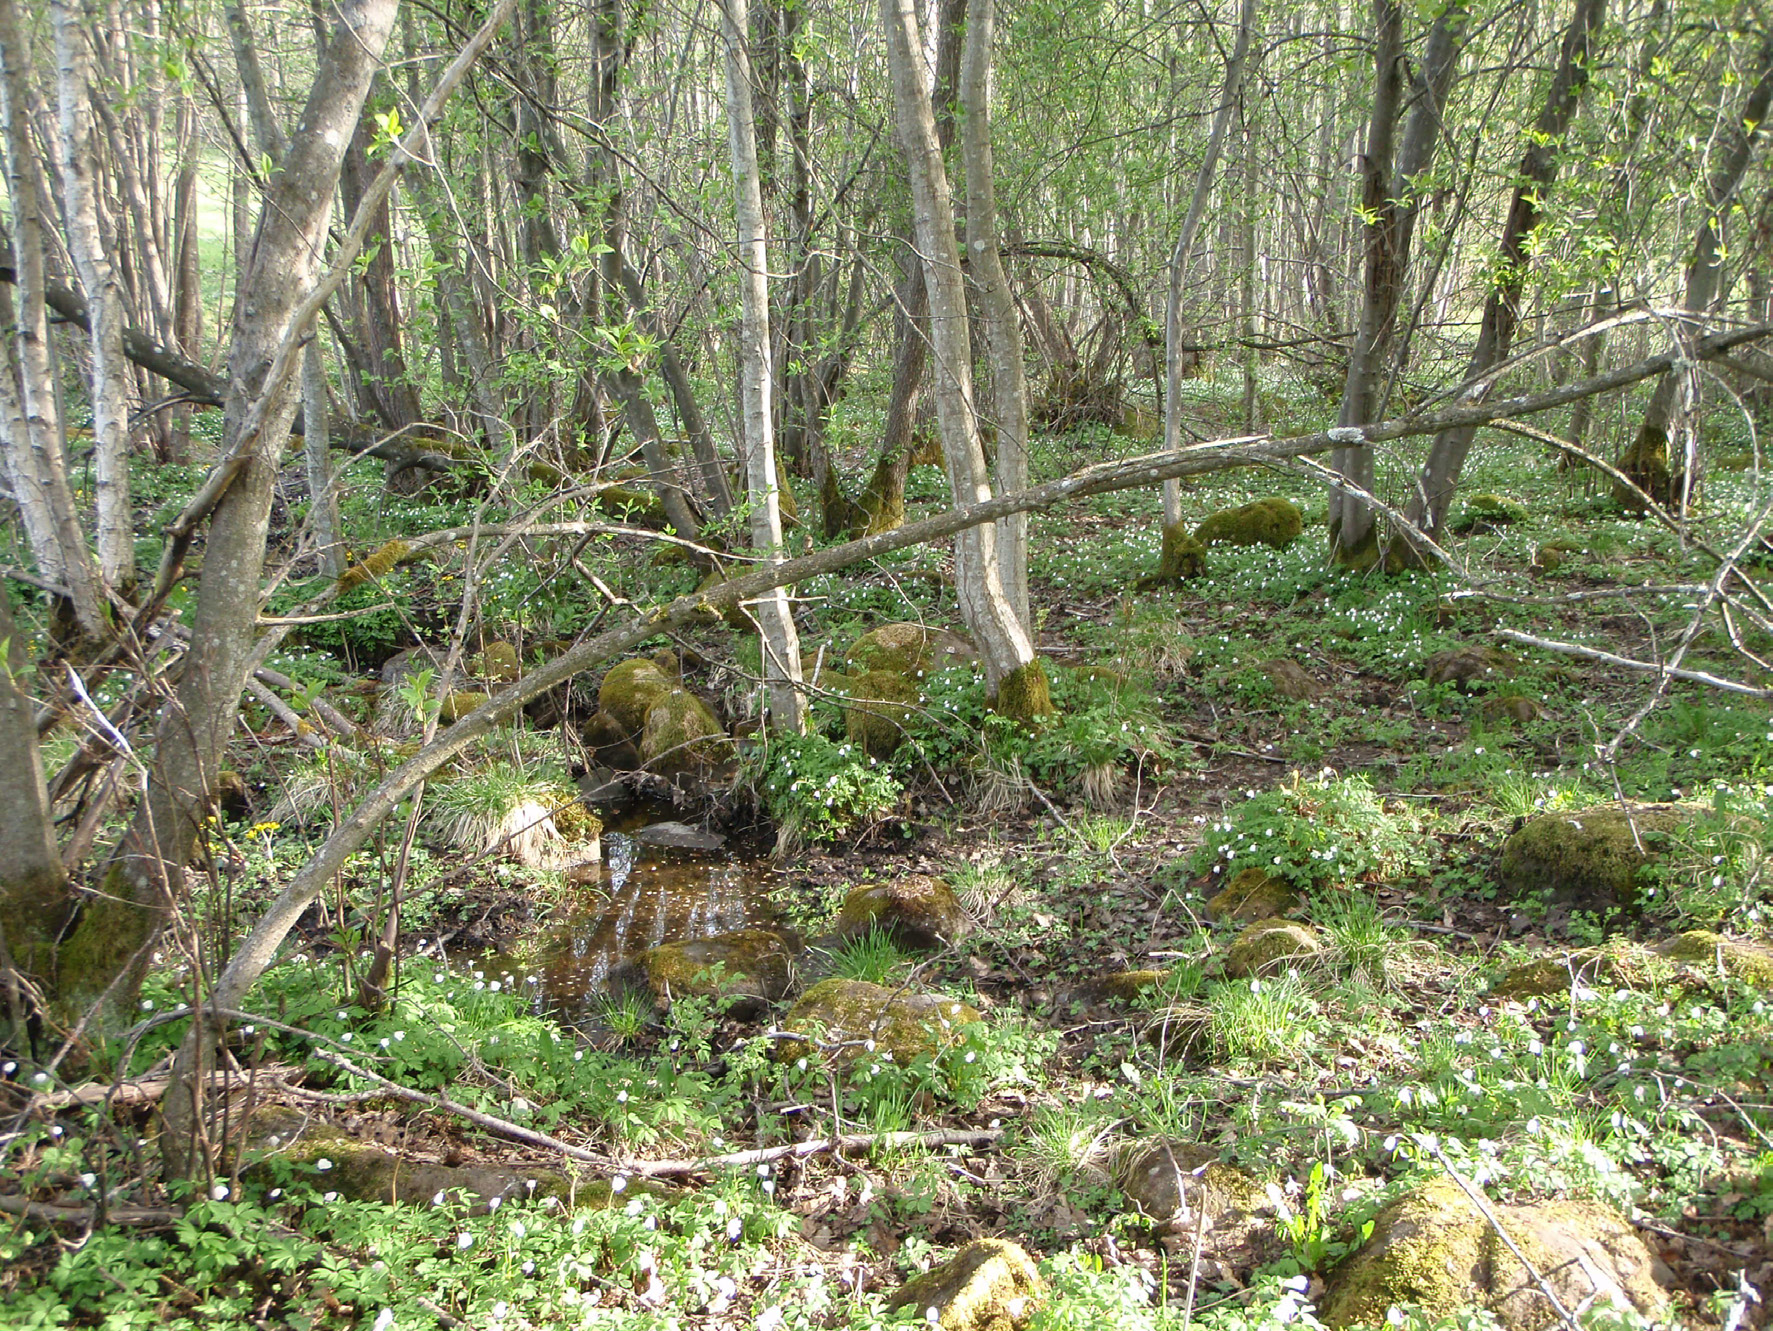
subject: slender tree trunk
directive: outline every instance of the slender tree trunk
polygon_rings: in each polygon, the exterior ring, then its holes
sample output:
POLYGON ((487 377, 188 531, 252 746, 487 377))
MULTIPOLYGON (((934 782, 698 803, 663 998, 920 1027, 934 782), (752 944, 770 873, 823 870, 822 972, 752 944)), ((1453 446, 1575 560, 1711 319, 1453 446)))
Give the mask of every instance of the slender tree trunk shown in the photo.
MULTIPOLYGON (((1187 214, 1170 257, 1168 294, 1165 309, 1165 337, 1164 448, 1170 452, 1181 447, 1181 385, 1186 369, 1181 326, 1183 297, 1189 262, 1211 193, 1213 178, 1233 112, 1239 98, 1257 10, 1257 0, 1243 0, 1233 52, 1226 65, 1224 83, 1187 214)), ((1163 492, 1164 523, 1167 528, 1183 520, 1180 483, 1166 481, 1163 492)))
MULTIPOLYGON (((1546 102, 1536 122, 1520 166, 1517 185, 1499 245, 1497 278, 1489 295, 1458 402, 1463 406, 1485 401, 1494 385, 1493 370, 1507 359, 1519 318, 1519 306, 1529 261, 1528 243, 1541 218, 1543 206, 1557 175, 1564 138, 1589 80, 1590 45, 1604 15, 1605 0, 1577 0, 1546 102)), ((1461 427, 1441 432, 1435 438, 1406 511, 1408 519, 1439 541, 1476 427, 1461 427)), ((1398 555, 1403 562, 1418 563, 1427 557, 1403 540, 1398 555)))
MULTIPOLYGON (((1758 146, 1767 135, 1766 119, 1773 102, 1773 33, 1763 39, 1757 62, 1757 81, 1747 95, 1736 123, 1728 127, 1707 186, 1706 208, 1686 266, 1683 307, 1694 326, 1678 328, 1678 335, 1688 339, 1699 329, 1718 296, 1724 268, 1720 231, 1723 214, 1737 193, 1758 146)), ((1621 469, 1637 484, 1664 504, 1678 500, 1685 512, 1698 474, 1697 437, 1691 427, 1691 411, 1697 400, 1699 381, 1696 367, 1668 373, 1657 384, 1634 442, 1621 458, 1621 469), (1680 464, 1675 465, 1670 441, 1683 435, 1680 464)), ((1630 504, 1634 498, 1622 490, 1620 498, 1630 504)))
MULTIPOLYGON (((1383 417, 1386 380, 1392 364, 1398 312, 1408 276, 1415 222, 1421 204, 1416 180, 1430 169, 1442 131, 1443 109, 1457 63, 1467 17, 1465 3, 1451 3, 1442 10, 1431 30, 1415 87, 1415 100, 1395 162, 1393 149, 1404 71, 1401 9, 1389 0, 1379 0, 1375 7, 1379 58, 1367 152, 1362 165, 1363 210, 1367 221, 1361 311, 1349 357, 1337 424, 1355 429, 1383 417)), ((1345 566, 1366 568, 1378 561, 1378 544, 1372 507, 1361 495, 1333 489, 1329 498, 1332 558, 1345 566)), ((1341 448, 1332 458, 1331 469, 1370 494, 1375 487, 1375 461, 1370 448, 1341 448)))
MULTIPOLYGON (((966 229, 970 276, 978 293, 979 321, 991 374, 993 414, 996 430, 995 481, 1000 492, 1011 493, 1028 487, 1028 400, 1020 322, 1000 253, 990 121, 991 62, 994 33, 993 0, 970 0, 959 88, 962 109, 962 152, 967 194, 966 229)), ((1014 514, 1000 521, 996 530, 1004 592, 1022 627, 1032 633, 1027 576, 1027 514, 1014 514)))
POLYGON ((26 996, 27 986, 52 973, 55 939, 72 903, 53 832, 52 812, 45 789, 32 700, 21 684, 30 672, 24 645, 14 629, 6 590, 0 585, 0 809, 5 811, 0 820, 0 1049, 16 1055, 29 1052, 32 1006, 26 996))
MULTIPOLYGON (((727 119, 735 189, 743 310, 740 343, 740 373, 748 498, 750 502, 752 543, 773 564, 784 558, 773 434, 771 348, 768 285, 768 254, 751 94, 747 0, 722 0, 727 119)), ((762 641, 771 728, 798 734, 805 726, 798 639, 786 588, 776 588, 754 607, 762 641)))
POLYGON ((15 0, 0 0, 0 114, 3 118, 18 294, 17 320, 11 329, 19 379, 17 415, 7 419, 9 470, 19 487, 28 520, 27 534, 39 527, 32 552, 44 577, 63 585, 77 631, 91 642, 101 641, 108 633, 102 606, 101 580, 83 536, 68 476, 59 400, 46 308, 45 223, 42 187, 30 125, 32 61, 15 0))
POLYGON ((89 390, 92 416, 97 544, 101 576, 108 587, 127 592, 135 583, 134 536, 128 471, 130 370, 123 351, 124 292, 100 233, 98 159, 92 133, 90 94, 92 73, 86 35, 93 21, 74 0, 55 0, 51 7, 55 38, 60 129, 60 168, 66 205, 69 250, 86 297, 90 323, 91 375, 89 390))
MULTIPOLYGON (((922 40, 912 0, 881 0, 894 100, 913 194, 914 231, 930 302, 932 342, 936 373, 936 404, 951 491, 957 507, 991 496, 974 403, 966 299, 946 170, 920 62, 922 40)), ((956 583, 963 616, 985 660, 988 692, 1005 714, 1024 721, 1051 711, 1047 680, 1026 630, 1004 594, 994 525, 964 531, 956 540, 956 583)))
POLYGON ((106 871, 59 950, 56 998, 63 1013, 77 1012, 104 996, 106 1027, 128 1020, 147 960, 147 947, 182 895, 183 872, 212 804, 223 755, 237 723, 236 709, 253 648, 271 497, 296 404, 288 379, 266 382, 278 353, 303 333, 292 321, 316 279, 341 160, 392 25, 397 0, 339 0, 337 28, 319 64, 296 137, 288 142, 269 186, 251 249, 250 268, 232 319, 223 453, 239 459, 237 474, 216 503, 208 529, 185 669, 156 729, 156 763, 147 790, 106 871))
POLYGON ((346 564, 338 501, 329 454, 330 443, 328 426, 330 410, 322 351, 319 336, 311 336, 304 350, 302 385, 303 438, 305 478, 310 499, 308 523, 316 545, 320 570, 334 579, 344 572, 346 564))

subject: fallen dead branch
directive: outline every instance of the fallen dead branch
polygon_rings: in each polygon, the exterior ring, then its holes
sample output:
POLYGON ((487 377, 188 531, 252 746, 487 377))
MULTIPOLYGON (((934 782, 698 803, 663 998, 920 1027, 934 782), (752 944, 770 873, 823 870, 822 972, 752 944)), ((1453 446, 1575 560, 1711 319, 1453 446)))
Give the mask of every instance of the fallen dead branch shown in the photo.
POLYGON ((1499 628, 1496 635, 1505 640, 1559 654, 1578 657, 1641 673, 1653 674, 1699 683, 1725 691, 1761 698, 1773 697, 1773 689, 1759 687, 1706 672, 1633 659, 1601 650, 1563 641, 1543 638, 1517 630, 1499 628))

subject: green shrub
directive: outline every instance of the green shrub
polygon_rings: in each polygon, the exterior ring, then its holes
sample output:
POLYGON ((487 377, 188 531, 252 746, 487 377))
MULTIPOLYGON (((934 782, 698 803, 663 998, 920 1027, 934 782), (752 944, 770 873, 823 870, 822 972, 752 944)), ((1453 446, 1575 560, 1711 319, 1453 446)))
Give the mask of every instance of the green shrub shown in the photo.
POLYGON ((838 743, 817 732, 773 738, 764 757, 759 788, 765 805, 781 834, 791 839, 833 840, 886 817, 900 802, 904 790, 890 768, 850 743, 838 743))
POLYGON ((1302 889, 1348 884, 1360 878, 1390 878, 1424 864, 1417 820, 1407 810, 1386 805, 1364 778, 1324 775, 1308 780, 1296 773, 1288 783, 1253 795, 1212 826, 1190 863, 1195 872, 1227 881, 1245 868, 1257 867, 1302 889))

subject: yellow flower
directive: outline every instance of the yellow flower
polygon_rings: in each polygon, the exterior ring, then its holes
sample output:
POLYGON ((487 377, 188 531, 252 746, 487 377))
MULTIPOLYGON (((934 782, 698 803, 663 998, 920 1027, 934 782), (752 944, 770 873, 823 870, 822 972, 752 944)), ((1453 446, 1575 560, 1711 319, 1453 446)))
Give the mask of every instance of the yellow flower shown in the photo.
POLYGON ((259 834, 268 835, 280 829, 281 823, 274 821, 256 822, 250 829, 250 834, 259 834))

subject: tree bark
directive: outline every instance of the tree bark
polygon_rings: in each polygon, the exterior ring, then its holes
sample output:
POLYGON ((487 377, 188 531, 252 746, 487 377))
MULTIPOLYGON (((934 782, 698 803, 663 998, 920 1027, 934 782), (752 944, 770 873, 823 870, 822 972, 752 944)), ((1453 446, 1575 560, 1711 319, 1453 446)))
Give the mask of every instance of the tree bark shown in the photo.
MULTIPOLYGON (((1507 359, 1518 320, 1528 261, 1528 243, 1542 216, 1542 206, 1558 173, 1562 143, 1589 79, 1590 45, 1604 15, 1605 0, 1577 0, 1546 102, 1537 119, 1519 169, 1517 185, 1499 244, 1497 277, 1486 303, 1478 337, 1466 369, 1465 386, 1457 399, 1462 405, 1483 402, 1494 386, 1493 370, 1507 359)), ((1447 513, 1477 427, 1459 427, 1437 434, 1406 510, 1407 519, 1438 541, 1443 536, 1447 513)), ((1400 563, 1422 563, 1428 556, 1401 539, 1397 553, 1400 563)))
MULTIPOLYGON (((743 313, 740 341, 740 376, 748 496, 750 501, 752 543, 772 565, 783 561, 783 547, 773 429, 768 254, 751 94, 751 68, 746 45, 749 23, 747 0, 722 0, 728 133, 735 187, 743 313)), ((771 728, 797 734, 805 727, 799 643, 786 590, 780 586, 767 593, 754 609, 763 645, 763 669, 771 728)))
MULTIPOLYGON (((1182 432, 1180 406, 1181 385, 1185 370, 1181 324, 1183 295, 1189 262, 1211 192, 1211 186, 1233 111, 1239 98, 1257 10, 1257 0, 1243 0, 1233 52, 1226 65, 1224 83, 1187 214, 1170 257, 1168 293, 1165 308, 1165 374, 1163 443, 1166 449, 1180 449, 1182 432)), ((1169 527, 1182 520, 1181 491, 1177 482, 1168 482, 1163 490, 1164 524, 1169 527)))
POLYGON ((54 0, 51 6, 57 62, 57 85, 61 136, 59 145, 69 250, 86 296, 91 318, 90 347, 92 361, 89 394, 92 416, 97 547, 101 577, 107 587, 127 592, 135 583, 134 535, 129 482, 129 368, 123 351, 124 291, 100 233, 98 159, 92 133, 91 64, 86 35, 94 20, 73 0, 54 0))
MULTIPOLYGON (((1725 145, 1707 182, 1706 206, 1686 267, 1682 306, 1689 320, 1702 321, 1718 296, 1723 272, 1720 230, 1723 214, 1736 195, 1760 141, 1767 136, 1766 118, 1773 101, 1773 36, 1764 37, 1757 60, 1757 81, 1746 97, 1740 115, 1724 136, 1725 145)), ((1633 481, 1665 505, 1678 497, 1684 512, 1696 478, 1698 457, 1689 415, 1697 397, 1697 371, 1690 369, 1666 374, 1656 385, 1636 438, 1621 459, 1621 467, 1633 481), (1684 434, 1681 463, 1676 466, 1671 455, 1671 441, 1684 434)), ((1677 328, 1677 337, 1691 337, 1691 328, 1677 328)))
MULTIPOLYGON (((914 232, 929 297, 937 411, 950 487, 957 508, 989 499, 991 493, 974 404, 966 297, 947 178, 933 112, 921 73, 922 40, 912 0, 882 0, 891 83, 913 196, 914 232)), ((1052 711, 1046 680, 1027 631, 1003 592, 995 527, 977 527, 962 532, 956 539, 956 583, 962 614, 982 654, 989 694, 1001 711, 1022 721, 1052 711)))
MULTIPOLYGON (((1398 309, 1406 284, 1420 195, 1416 180, 1430 168, 1442 130, 1443 108, 1456 66, 1468 12, 1465 3, 1451 3, 1442 10, 1431 29, 1416 87, 1416 97, 1394 165, 1393 150, 1403 70, 1401 9, 1389 0, 1379 0, 1375 7, 1379 60, 1367 153, 1362 165, 1363 209, 1367 221, 1361 312, 1350 351, 1337 423, 1343 428, 1363 426, 1384 415, 1383 389, 1391 364, 1398 309)), ((1379 559, 1373 509, 1362 495, 1333 489, 1329 498, 1332 558, 1347 567, 1370 567, 1379 559)), ((1332 469, 1370 495, 1375 485, 1374 456, 1369 448, 1341 449, 1332 459, 1332 469)))
POLYGON ((80 634, 95 644, 107 635, 99 575, 82 534, 69 481, 46 309, 45 224, 41 184, 30 126, 32 62, 15 0, 0 0, 0 113, 5 139, 19 305, 15 324, 10 327, 17 377, 17 412, 6 402, 8 468, 25 513, 33 554, 44 577, 66 588, 68 605, 80 634))
MULTIPOLYGON (((969 0, 959 91, 962 108, 962 153, 966 185, 966 231, 970 274, 978 293, 979 320, 991 374, 993 414, 996 428, 995 481, 1000 492, 1013 493, 1028 485, 1028 399, 1020 321, 1000 254, 990 121, 991 62, 994 27, 993 0, 969 0)), ((998 523, 997 538, 1004 593, 1020 624, 1032 631, 1027 580, 1027 515, 1014 513, 998 523)))
POLYGON ((183 871, 209 810, 252 652, 272 492, 296 402, 288 378, 270 379, 273 364, 304 331, 293 322, 315 282, 342 156, 391 28, 397 0, 341 0, 336 29, 316 72, 308 99, 267 190, 230 332, 223 452, 237 470, 215 504, 205 544, 186 668, 156 730, 156 761, 144 796, 111 861, 60 948, 55 998, 64 1015, 104 998, 107 1008, 102 1024, 112 1028, 128 1020, 146 963, 147 947, 182 895, 183 871))
POLYGON ((66 878, 53 833, 52 812, 45 789, 32 700, 21 684, 29 669, 23 642, 16 635, 6 590, 0 585, 0 809, 5 811, 0 820, 0 1049, 16 1054, 28 1052, 33 1005, 26 996, 26 987, 52 972, 55 938, 70 905, 66 878))

